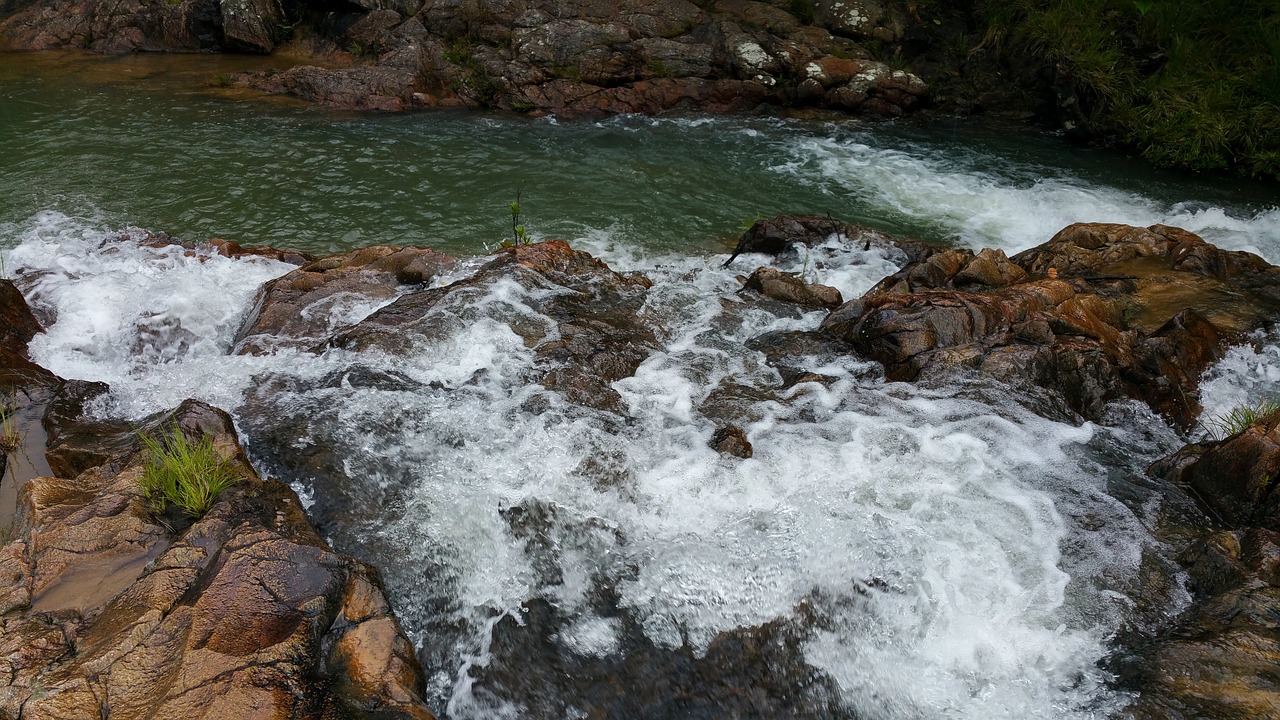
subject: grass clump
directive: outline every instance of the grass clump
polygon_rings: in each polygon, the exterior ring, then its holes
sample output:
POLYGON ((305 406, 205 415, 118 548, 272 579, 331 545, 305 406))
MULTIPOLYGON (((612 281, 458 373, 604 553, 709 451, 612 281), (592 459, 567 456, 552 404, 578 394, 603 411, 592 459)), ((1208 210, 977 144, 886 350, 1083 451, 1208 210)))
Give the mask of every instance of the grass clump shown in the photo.
POLYGON ((17 451, 21 444, 21 438, 18 432, 16 418, 17 408, 16 401, 0 404, 0 454, 8 455, 17 451))
POLYGON ((1216 442, 1237 434, 1257 423, 1280 411, 1280 397, 1270 396, 1257 400, 1252 403, 1235 407, 1226 413, 1209 418, 1202 423, 1209 436, 1216 442))
POLYGON ((170 504, 177 506, 187 515, 196 518, 203 516, 213 504, 221 492, 239 479, 231 464, 215 450, 211 436, 203 435, 199 441, 193 441, 175 424, 166 435, 157 438, 144 434, 140 435, 147 457, 141 482, 143 494, 151 510, 158 514, 164 513, 170 504))

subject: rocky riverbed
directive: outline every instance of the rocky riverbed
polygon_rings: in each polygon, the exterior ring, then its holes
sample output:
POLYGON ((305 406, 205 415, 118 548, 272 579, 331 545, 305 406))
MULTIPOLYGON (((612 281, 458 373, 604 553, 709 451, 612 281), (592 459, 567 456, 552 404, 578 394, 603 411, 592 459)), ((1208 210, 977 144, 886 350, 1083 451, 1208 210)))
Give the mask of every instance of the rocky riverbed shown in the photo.
MULTIPOLYGON (((666 630, 633 594, 648 561, 626 550, 643 528, 532 496, 495 508, 501 544, 521 560, 489 559, 536 589, 516 614, 488 614, 484 660, 458 653, 476 630, 456 594, 480 590, 452 560, 448 528, 398 545, 415 504, 412 472, 466 461, 460 450, 502 438, 496 428, 538 418, 561 429, 535 442, 576 442, 586 422, 601 433, 560 479, 631 504, 651 502, 624 443, 606 446, 663 413, 684 413, 706 432, 696 438, 731 478, 774 442, 772 424, 811 423, 819 433, 824 412, 883 384, 907 383, 952 396, 974 386, 999 388, 1013 404, 1063 425, 1116 422, 1116 401, 1137 399, 1178 429, 1196 422, 1199 377, 1232 346, 1273 325, 1280 301, 1277 268, 1248 253, 1223 251, 1176 227, 1072 224, 1038 247, 1013 255, 942 248, 817 216, 785 216, 755 223, 727 263, 744 272, 731 288, 712 288, 693 270, 659 283, 639 270, 619 271, 561 241, 511 246, 481 258, 457 259, 426 248, 368 247, 324 258, 226 243, 183 245, 168 236, 132 233, 106 239, 95 252, 151 251, 197 265, 225 258, 301 265, 263 284, 221 351, 230 357, 297 358, 255 375, 234 415, 255 465, 280 476, 306 495, 253 471, 229 415, 196 401, 132 422, 111 415, 106 385, 60 378, 29 360, 27 344, 56 322, 47 278, 37 272, 0 283, 0 380, 20 408, 23 433, 44 433, 47 475, 10 461, 4 482, 21 484, 0 564, 10 583, 2 599, 5 712, 22 717, 87 717, 158 708, 158 717, 291 717, 380 716, 481 716, 507 703, 529 717, 613 717, 643 707, 650 717, 860 717, 908 711, 894 698, 850 700, 851 676, 815 661, 821 640, 906 591, 896 570, 854 575, 854 593, 802 581, 774 616, 745 613, 724 599, 749 590, 723 586, 690 602, 720 601, 730 628, 690 617, 666 630), (202 520, 174 525, 148 512, 137 487, 142 457, 136 432, 176 421, 191 436, 209 435, 242 477, 202 520), (685 409, 637 403, 634 381, 693 342, 676 329, 680 310, 703 312, 673 293, 711 294, 745 347, 722 347, 750 361, 717 370, 713 355, 689 368, 707 376, 706 389, 685 409), (771 265, 804 255, 823 269, 889 259, 898 269, 855 298, 811 281, 808 268, 786 273, 771 265), (441 413, 466 395, 488 400, 490 434, 423 424, 415 397, 441 413), (390 570, 393 601, 411 628, 403 634, 375 568, 331 549, 330 543, 383 557, 413 553, 390 570), (487 332, 519 359, 469 365, 487 344, 464 345, 474 332, 487 332), (393 412, 343 409, 351 391, 390 401, 393 412), (405 431, 417 434, 410 464, 388 444, 405 431), (748 331, 762 314, 796 321, 748 331), (510 399, 494 396, 497 375, 518 389, 510 399), (308 356, 331 363, 323 372, 299 371, 308 356), (412 363, 435 354, 433 378, 412 363), (864 376, 851 385, 848 361, 864 376)), ((1280 536, 1273 479, 1280 468, 1279 420, 1273 413, 1228 437, 1192 443, 1152 465, 1147 476, 1113 482, 1120 503, 1155 510, 1146 520, 1165 551, 1143 553, 1139 572, 1123 581, 1085 580, 1128 597, 1095 675, 1131 714, 1145 718, 1264 717, 1280 702, 1270 671, 1280 650, 1270 613, 1277 594, 1280 536)), ((199 340, 179 322, 150 315, 134 327, 138 352, 185 352, 199 340)), ((431 487, 436 495, 465 497, 464 472, 431 487)), ((1103 561, 1086 548, 1062 551, 1077 565, 1103 561)), ((430 524, 475 523, 469 516, 436 511, 430 524)), ((1096 515, 1072 519, 1091 532, 1112 521, 1096 515)), ((875 677, 881 668, 853 665, 852 673, 875 677)))

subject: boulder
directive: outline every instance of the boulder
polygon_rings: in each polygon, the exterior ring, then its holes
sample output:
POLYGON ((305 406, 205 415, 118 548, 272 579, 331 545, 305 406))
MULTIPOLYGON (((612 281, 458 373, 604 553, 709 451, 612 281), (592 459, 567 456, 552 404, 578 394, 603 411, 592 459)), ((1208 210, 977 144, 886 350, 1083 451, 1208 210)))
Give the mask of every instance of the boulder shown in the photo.
POLYGON ((798 247, 814 247, 836 237, 842 242, 869 249, 872 244, 882 247, 896 247, 906 254, 908 262, 920 262, 941 249, 913 239, 900 239, 870 228, 850 224, 827 216, 811 215, 783 215, 772 218, 757 220, 743 233, 730 257, 724 264, 727 268, 741 253, 754 253, 778 255, 793 251, 798 247))
POLYGON ((298 269, 267 283, 260 289, 252 310, 243 323, 233 345, 238 354, 261 354, 273 349, 293 347, 309 347, 326 338, 343 319, 342 310, 352 303, 388 302, 407 289, 427 284, 457 263, 454 258, 427 248, 380 246, 371 246, 307 263, 298 269))
POLYGON ((0 573, 8 581, 0 599, 0 651, 5 671, 0 678, 0 713, 31 718, 66 718, 144 715, 157 718, 286 717, 325 718, 350 715, 424 719, 433 717, 423 703, 423 674, 385 599, 376 570, 353 559, 333 553, 311 527, 295 495, 286 485, 258 478, 244 458, 228 415, 190 400, 171 413, 155 419, 148 426, 162 429, 176 423, 188 435, 209 434, 240 477, 202 518, 189 519, 186 527, 167 526, 148 511, 138 484, 144 465, 133 430, 124 428, 136 450, 116 462, 88 469, 74 478, 38 477, 22 486, 19 538, 0 549, 0 573))
POLYGON ((448 329, 453 311, 504 284, 514 282, 526 292, 522 302, 539 315, 551 319, 552 325, 527 316, 510 319, 511 329, 536 351, 543 384, 550 389, 562 391, 572 403, 621 413, 620 397, 609 384, 629 376, 658 345, 653 330, 639 314, 651 281, 637 273, 619 274, 585 252, 575 251, 562 241, 548 241, 532 245, 518 245, 501 249, 471 276, 443 287, 410 291, 358 323, 335 334, 325 345, 360 351, 374 348, 393 354, 413 352, 419 340, 435 338, 448 329))
POLYGON ((883 363, 888 379, 905 380, 963 369, 1017 384, 1027 383, 1052 389, 1083 417, 1097 419, 1108 401, 1127 396, 1143 400, 1177 424, 1186 427, 1198 416, 1197 376, 1220 357, 1228 343, 1267 325, 1280 309, 1280 270, 1251 254, 1219 250, 1192 234, 1176 228, 1085 224, 1067 227, 1047 243, 1009 258, 996 251, 951 250, 926 254, 860 297, 832 311, 820 331, 848 342, 859 354, 883 363))
POLYGON ((1280 465, 1280 413, 1270 413, 1229 438, 1191 444, 1153 464, 1148 473, 1189 491, 1210 515, 1209 527, 1183 529, 1191 538, 1180 556, 1195 602, 1172 621, 1164 631, 1136 645, 1121 680, 1140 692, 1128 712, 1140 719, 1195 717, 1269 717, 1280 704, 1280 682, 1273 671, 1280 659, 1280 634, 1274 611, 1280 601, 1280 507, 1272 480, 1280 465))
POLYGON ((836 288, 815 283, 808 283, 801 277, 793 273, 784 273, 773 268, 759 267, 745 282, 744 289, 757 292, 764 296, 810 309, 830 309, 842 304, 841 294, 836 288))

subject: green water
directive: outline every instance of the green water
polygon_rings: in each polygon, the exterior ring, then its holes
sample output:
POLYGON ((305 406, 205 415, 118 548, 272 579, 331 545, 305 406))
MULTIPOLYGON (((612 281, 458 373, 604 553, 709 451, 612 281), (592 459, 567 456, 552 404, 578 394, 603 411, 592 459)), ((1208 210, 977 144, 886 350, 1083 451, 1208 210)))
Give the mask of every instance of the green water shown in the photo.
MULTIPOLYGON (((196 240, 215 237, 324 252, 373 243, 428 245, 459 254, 481 253, 510 235, 509 201, 522 192, 525 224, 536 238, 595 238, 651 251, 720 253, 752 218, 786 212, 822 213, 928 239, 1019 248, 1040 242, 1069 221, 1104 220, 1144 223, 1202 217, 1211 209, 1233 221, 1255 223, 1271 202, 1268 189, 1160 175, 1116 154, 1072 148, 1052 135, 943 121, 928 125, 790 120, 771 117, 699 118, 618 118, 596 123, 454 113, 398 115, 356 114, 279 101, 246 101, 246 92, 215 87, 224 73, 273 61, 203 56, 132 56, 121 58, 51 54, 1 54, 0 64, 0 242, 10 246, 38 213, 53 211, 108 227, 138 226, 196 240)), ((1246 248, 1272 242, 1250 230, 1235 241, 1246 248)))

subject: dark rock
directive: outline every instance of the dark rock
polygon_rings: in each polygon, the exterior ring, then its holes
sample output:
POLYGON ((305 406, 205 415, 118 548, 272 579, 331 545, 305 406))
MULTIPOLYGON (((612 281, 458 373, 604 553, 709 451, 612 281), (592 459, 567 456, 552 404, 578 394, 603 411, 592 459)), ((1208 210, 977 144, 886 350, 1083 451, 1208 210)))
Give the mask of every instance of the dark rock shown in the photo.
POLYGON ((275 47, 280 33, 280 24, 285 14, 278 0, 220 0, 224 47, 231 51, 269 54, 275 47))
POLYGON ((753 448, 742 429, 734 425, 727 425, 717 429, 713 434, 709 445, 718 452, 742 458, 750 458, 753 454, 753 448))
POLYGON ((486 699, 519 699, 530 717, 564 717, 575 712, 590 717, 610 718, 633 717, 637 707, 643 707, 645 718, 793 718, 800 720, 852 718, 851 713, 842 707, 835 682, 805 662, 802 648, 812 633, 795 622, 781 620, 718 634, 701 653, 686 645, 672 648, 659 647, 647 638, 639 622, 612 607, 614 600, 605 594, 597 600, 602 622, 610 624, 617 639, 618 651, 596 656, 567 642, 570 621, 549 602, 537 599, 526 604, 518 620, 508 615, 494 625, 490 664, 475 669, 474 695, 486 699), (564 698, 574 698, 571 707, 564 698))
POLYGON ((726 268, 741 253, 756 253, 778 255, 791 251, 796 246, 812 247, 819 245, 836 235, 845 243, 868 248, 873 244, 879 246, 897 246, 907 253, 909 259, 913 261, 931 254, 936 249, 914 240, 899 240, 875 230, 843 222, 826 216, 810 215, 784 215, 773 218, 758 220, 741 236, 733 253, 725 263, 726 268))

